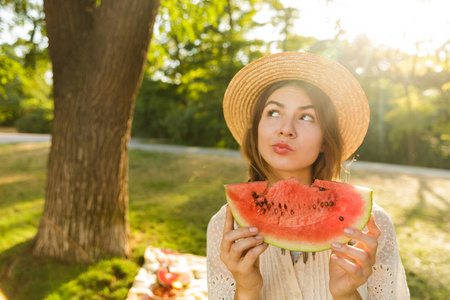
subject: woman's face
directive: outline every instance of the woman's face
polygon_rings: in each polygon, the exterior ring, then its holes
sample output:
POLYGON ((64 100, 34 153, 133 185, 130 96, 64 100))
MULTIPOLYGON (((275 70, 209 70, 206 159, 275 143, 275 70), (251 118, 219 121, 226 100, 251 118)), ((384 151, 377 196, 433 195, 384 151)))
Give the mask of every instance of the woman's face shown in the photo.
POLYGON ((311 184, 312 178, 312 166, 321 151, 323 151, 323 133, 317 121, 316 113, 311 101, 307 94, 299 87, 292 85, 287 85, 278 89, 271 94, 266 102, 260 122, 258 126, 258 146, 261 156, 268 164, 271 170, 280 179, 287 179, 294 177, 304 184, 311 184))

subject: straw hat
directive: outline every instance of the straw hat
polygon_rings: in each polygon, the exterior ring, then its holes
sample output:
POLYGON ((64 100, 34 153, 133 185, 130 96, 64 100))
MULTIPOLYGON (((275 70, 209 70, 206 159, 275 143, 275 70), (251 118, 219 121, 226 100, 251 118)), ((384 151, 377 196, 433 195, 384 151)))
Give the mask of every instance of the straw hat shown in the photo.
POLYGON ((272 84, 284 80, 301 80, 315 85, 324 91, 334 104, 338 115, 339 128, 344 142, 342 161, 350 157, 361 144, 367 131, 369 123, 369 106, 364 92, 360 85, 350 72, 339 64, 324 57, 315 54, 296 52, 286 52, 266 56, 251 63, 240 70, 231 81, 224 95, 223 107, 225 120, 232 134, 238 143, 242 144, 245 133, 250 124, 250 119, 254 104, 265 89, 272 84))

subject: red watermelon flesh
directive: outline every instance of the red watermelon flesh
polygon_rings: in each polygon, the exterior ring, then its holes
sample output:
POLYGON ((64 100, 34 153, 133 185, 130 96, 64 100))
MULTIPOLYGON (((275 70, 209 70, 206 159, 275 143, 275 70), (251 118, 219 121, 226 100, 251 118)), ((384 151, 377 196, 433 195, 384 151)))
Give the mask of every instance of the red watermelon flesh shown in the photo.
POLYGON ((229 207, 237 223, 243 227, 253 226, 258 228, 259 233, 263 235, 265 242, 281 248, 298 251, 313 252, 331 249, 331 242, 347 243, 350 239, 343 234, 344 228, 363 229, 370 217, 372 206, 372 197, 373 191, 369 189, 338 182, 317 180, 310 186, 300 184, 295 178, 288 180, 281 180, 268 188, 268 182, 251 182, 225 185, 226 193, 229 207))
POLYGON ((157 277, 157 281, 161 286, 166 287, 170 287, 173 282, 178 280, 179 276, 180 278, 180 273, 174 272, 170 272, 168 268, 164 267, 160 267, 157 271, 156 273, 157 277))

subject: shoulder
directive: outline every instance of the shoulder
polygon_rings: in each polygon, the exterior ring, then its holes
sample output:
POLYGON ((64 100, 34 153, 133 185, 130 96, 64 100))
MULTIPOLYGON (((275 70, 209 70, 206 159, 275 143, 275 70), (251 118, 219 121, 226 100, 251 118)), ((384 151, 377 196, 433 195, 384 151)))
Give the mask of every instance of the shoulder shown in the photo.
POLYGON ((374 213, 375 221, 376 223, 382 232, 382 233, 385 232, 394 231, 394 226, 392 221, 390 217, 386 211, 384 209, 374 202, 373 204, 372 211, 373 215, 374 213))
POLYGON ((380 206, 375 202, 373 202, 372 211, 372 212, 377 219, 377 217, 381 220, 387 220, 390 222, 391 220, 387 212, 380 206))
POLYGON ((395 229, 394 225, 391 219, 384 209, 378 205, 374 203, 372 212, 374 213, 375 221, 381 232, 378 242, 377 259, 385 263, 389 260, 394 259, 398 254, 397 241, 395 229))

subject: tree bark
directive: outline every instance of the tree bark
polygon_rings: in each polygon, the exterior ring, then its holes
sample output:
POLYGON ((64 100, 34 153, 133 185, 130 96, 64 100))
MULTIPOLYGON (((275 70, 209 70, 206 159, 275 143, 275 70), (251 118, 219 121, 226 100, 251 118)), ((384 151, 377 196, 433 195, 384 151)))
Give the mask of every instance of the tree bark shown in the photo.
POLYGON ((68 1, 44 0, 44 8, 50 55, 53 64, 54 96, 55 105, 51 147, 48 163, 45 209, 35 240, 34 255, 54 258, 70 262, 92 263, 106 256, 126 256, 130 255, 128 208, 128 146, 135 100, 142 78, 154 22, 159 6, 159 0, 103 0, 99 6, 96 0, 68 1))

